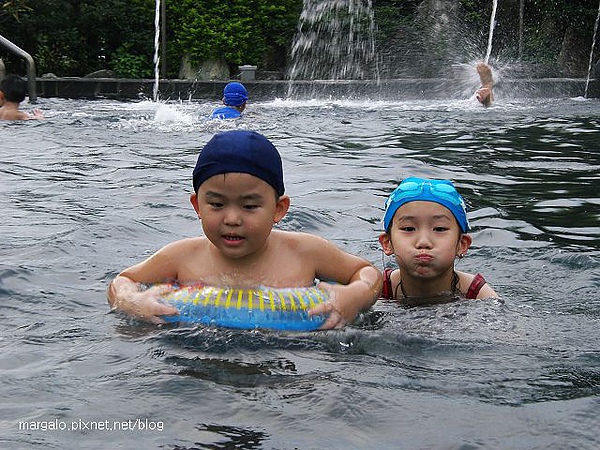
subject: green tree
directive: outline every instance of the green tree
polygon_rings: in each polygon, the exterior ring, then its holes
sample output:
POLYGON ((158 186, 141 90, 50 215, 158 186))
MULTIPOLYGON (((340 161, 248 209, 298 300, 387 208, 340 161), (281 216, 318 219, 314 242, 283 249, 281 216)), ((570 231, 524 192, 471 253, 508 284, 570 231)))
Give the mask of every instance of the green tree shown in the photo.
POLYGON ((187 53, 192 63, 196 64, 209 59, 223 59, 231 66, 242 64, 254 64, 269 69, 280 69, 285 63, 284 56, 291 44, 302 5, 302 0, 181 0, 169 6, 170 26, 173 30, 177 52, 182 55, 187 53))
MULTIPOLYGON (((118 63, 123 61, 127 54, 132 58, 144 58, 144 63, 139 65, 139 75, 150 75, 152 68, 153 42, 154 36, 154 0, 105 0, 101 1, 89 0, 23 0, 18 15, 2 15, 2 24, 3 35, 31 54, 36 62, 38 73, 52 72, 62 76, 81 76, 98 69, 109 68, 119 70, 118 63), (115 54, 121 58, 115 62, 112 58, 115 54)), ((7 59, 16 62, 14 57, 7 54, 7 59)))

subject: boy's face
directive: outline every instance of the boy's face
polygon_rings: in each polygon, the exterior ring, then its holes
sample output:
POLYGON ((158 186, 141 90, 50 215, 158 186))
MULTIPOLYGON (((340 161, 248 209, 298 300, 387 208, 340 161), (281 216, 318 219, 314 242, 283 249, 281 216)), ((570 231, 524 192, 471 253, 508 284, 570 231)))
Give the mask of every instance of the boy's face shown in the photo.
POLYGON ((454 260, 457 255, 466 253, 471 243, 471 236, 462 233, 456 220, 448 208, 437 203, 428 201, 413 201, 403 205, 396 211, 388 233, 381 233, 380 242, 385 253, 389 255, 395 255, 397 262, 402 270, 408 271, 412 276, 428 278, 441 274, 453 266, 454 260))
POLYGON ((241 173, 228 173, 213 176, 201 184, 197 193, 191 195, 191 202, 201 221, 205 235, 221 252, 224 256, 237 259, 253 254, 263 248, 271 232, 273 225, 281 220, 287 212, 289 205, 289 197, 283 196, 277 199, 274 189, 267 183, 259 178, 249 174, 241 173))

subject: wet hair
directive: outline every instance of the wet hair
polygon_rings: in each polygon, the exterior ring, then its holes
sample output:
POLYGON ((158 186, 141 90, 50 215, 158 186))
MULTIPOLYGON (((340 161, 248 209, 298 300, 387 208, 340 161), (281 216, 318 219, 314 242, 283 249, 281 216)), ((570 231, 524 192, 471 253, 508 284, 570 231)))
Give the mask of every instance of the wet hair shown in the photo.
POLYGON ((0 83, 0 89, 4 94, 5 99, 10 102, 19 103, 25 100, 27 89, 26 81, 22 77, 15 75, 7 75, 0 83))

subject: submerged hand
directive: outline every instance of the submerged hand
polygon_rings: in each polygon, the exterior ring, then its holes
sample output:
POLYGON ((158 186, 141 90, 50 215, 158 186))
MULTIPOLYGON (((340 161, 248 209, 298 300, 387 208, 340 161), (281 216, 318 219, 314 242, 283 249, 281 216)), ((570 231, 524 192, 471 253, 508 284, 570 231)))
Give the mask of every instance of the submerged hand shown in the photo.
POLYGON ((337 284, 333 285, 325 282, 320 282, 318 287, 327 291, 329 295, 328 301, 317 306, 309 311, 309 315, 326 315, 327 319, 320 328, 323 330, 327 329, 340 328, 353 321, 359 312, 354 297, 356 293, 352 286, 337 284))
POLYGON ((42 111, 39 109, 35 109, 33 110, 27 114, 27 118, 30 119, 43 119, 44 117, 42 111))
POLYGON ((170 291, 172 287, 166 284, 160 284, 143 291, 137 290, 117 297, 113 303, 113 308, 139 320, 156 324, 162 324, 166 321, 160 317, 162 316, 178 315, 179 311, 175 308, 164 304, 159 301, 160 297, 170 291))

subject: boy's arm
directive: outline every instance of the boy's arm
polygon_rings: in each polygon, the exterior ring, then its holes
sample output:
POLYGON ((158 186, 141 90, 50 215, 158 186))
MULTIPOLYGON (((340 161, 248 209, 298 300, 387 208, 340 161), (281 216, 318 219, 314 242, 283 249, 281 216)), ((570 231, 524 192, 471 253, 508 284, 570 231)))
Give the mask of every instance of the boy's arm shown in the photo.
POLYGON ((174 315, 178 313, 177 309, 163 304, 158 301, 159 297, 171 289, 166 285, 160 285, 154 286, 146 290, 141 290, 138 283, 124 275, 120 274, 110 283, 107 292, 108 302, 113 311, 119 311, 141 320, 157 324, 166 322, 159 316, 168 315, 174 315))
POLYGON ((165 284, 154 286, 146 290, 141 289, 140 283, 151 284, 177 280, 177 261, 181 259, 186 247, 182 240, 167 245, 143 261, 124 270, 110 283, 107 293, 108 301, 113 310, 121 311, 130 316, 153 323, 161 323, 165 322, 158 316, 177 314, 177 309, 161 304, 157 299, 170 288, 165 284))
POLYGON ((316 258, 318 262, 316 273, 319 279, 334 281, 341 284, 331 284, 323 282, 318 285, 330 293, 329 301, 314 308, 310 311, 310 315, 319 314, 329 314, 328 319, 321 328, 325 329, 340 327, 354 320, 360 311, 367 310, 375 303, 379 295, 383 282, 381 272, 364 259, 348 253, 340 249, 328 241, 317 241, 316 258))
POLYGON ((329 315, 327 319, 321 327, 323 329, 339 328, 354 320, 359 313, 370 308, 378 299, 382 284, 382 273, 370 264, 361 268, 347 285, 334 285, 323 282, 318 286, 325 289, 329 292, 330 297, 328 302, 319 305, 310 311, 310 315, 321 314, 329 315))

